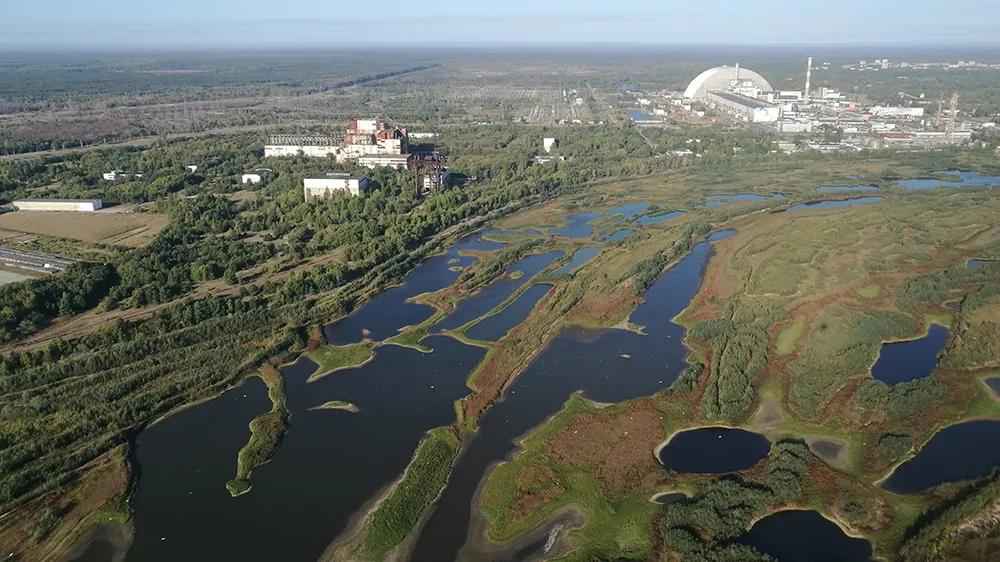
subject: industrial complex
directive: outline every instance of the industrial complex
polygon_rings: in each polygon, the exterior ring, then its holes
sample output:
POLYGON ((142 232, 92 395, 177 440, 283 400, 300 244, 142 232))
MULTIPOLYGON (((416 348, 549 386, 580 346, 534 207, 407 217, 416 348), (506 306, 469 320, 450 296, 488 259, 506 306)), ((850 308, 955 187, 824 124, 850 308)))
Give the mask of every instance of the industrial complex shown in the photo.
MULTIPOLYGON (((851 151, 865 148, 906 147, 918 148, 969 142, 974 128, 996 126, 988 120, 980 123, 961 120, 957 93, 946 103, 940 100, 934 118, 928 118, 928 108, 933 102, 921 96, 901 96, 897 103, 872 103, 862 96, 849 95, 827 86, 813 87, 814 70, 829 70, 829 62, 814 67, 812 58, 807 58, 804 85, 800 90, 776 89, 762 74, 738 64, 711 68, 698 74, 682 92, 661 92, 657 95, 632 91, 641 110, 632 112, 632 121, 638 126, 663 126, 673 117, 679 121, 718 118, 752 125, 797 139, 800 143, 781 142, 782 147, 808 148, 821 151, 851 151), (834 143, 828 137, 835 132, 837 139, 834 143)), ((879 66, 889 68, 886 61, 879 61, 879 66)))
MULTIPOLYGON (((342 136, 312 135, 277 135, 270 137, 265 147, 265 157, 288 157, 299 156, 315 158, 334 158, 337 163, 349 163, 369 169, 386 168, 397 170, 407 170, 417 174, 416 190, 422 194, 447 187, 450 176, 443 155, 435 151, 411 151, 408 131, 375 118, 351 120, 342 136)), ((355 196, 364 193, 367 188, 368 178, 354 178, 338 173, 331 173, 319 178, 307 178, 304 183, 305 196, 307 200, 331 195, 336 192, 345 192, 355 196)), ((266 175, 259 175, 259 170, 242 175, 242 184, 256 184, 266 180, 266 175)), ((434 138, 426 134, 421 134, 419 138, 434 138)))

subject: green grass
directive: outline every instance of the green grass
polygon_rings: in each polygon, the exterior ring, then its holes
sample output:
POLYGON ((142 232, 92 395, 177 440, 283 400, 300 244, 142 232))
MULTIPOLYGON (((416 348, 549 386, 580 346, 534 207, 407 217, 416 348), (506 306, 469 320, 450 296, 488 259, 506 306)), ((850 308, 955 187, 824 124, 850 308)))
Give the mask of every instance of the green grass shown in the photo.
POLYGON ((306 353, 306 356, 316 363, 318 367, 314 373, 310 376, 308 382, 314 382, 337 371, 361 366, 373 357, 374 344, 370 342, 360 342, 360 343, 343 346, 337 346, 325 345, 306 353))
POLYGON ((781 331, 777 339, 776 348, 779 355, 786 355, 792 353, 795 349, 797 343, 805 331, 806 325, 805 321, 800 318, 793 321, 793 323, 781 331))
POLYGON ((400 545, 413 530, 423 515, 446 484, 452 464, 459 449, 459 441, 449 428, 437 428, 429 432, 421 442, 402 479, 371 515, 358 554, 362 559, 383 560, 390 551, 400 545))
POLYGON ((430 330, 445 317, 445 312, 437 311, 431 317, 417 325, 406 328, 401 333, 386 340, 385 344, 409 348, 424 353, 432 353, 433 349, 420 343, 425 338, 430 334, 430 330))

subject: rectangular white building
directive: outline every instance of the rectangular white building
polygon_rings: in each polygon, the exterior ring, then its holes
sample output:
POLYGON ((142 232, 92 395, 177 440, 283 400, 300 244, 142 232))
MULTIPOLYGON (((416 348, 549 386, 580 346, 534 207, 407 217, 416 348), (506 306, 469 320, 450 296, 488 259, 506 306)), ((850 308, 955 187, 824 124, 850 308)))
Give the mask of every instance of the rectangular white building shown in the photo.
POLYGON ((303 179, 304 189, 304 196, 306 201, 328 197, 342 193, 357 196, 365 192, 369 184, 369 177, 354 177, 346 173, 330 173, 324 176, 303 179))
POLYGON ((13 206, 20 211, 61 211, 84 212, 93 212, 101 209, 103 205, 102 200, 98 199, 28 199, 24 200, 17 200, 12 202, 13 206))
POLYGON ((240 182, 243 185, 258 185, 263 183, 269 179, 272 173, 272 170, 268 168, 259 168, 242 174, 240 182))
POLYGON ((410 154, 367 154, 369 155, 360 156, 356 159, 358 165, 369 169, 382 168, 386 167, 398 170, 405 170, 408 166, 410 154))

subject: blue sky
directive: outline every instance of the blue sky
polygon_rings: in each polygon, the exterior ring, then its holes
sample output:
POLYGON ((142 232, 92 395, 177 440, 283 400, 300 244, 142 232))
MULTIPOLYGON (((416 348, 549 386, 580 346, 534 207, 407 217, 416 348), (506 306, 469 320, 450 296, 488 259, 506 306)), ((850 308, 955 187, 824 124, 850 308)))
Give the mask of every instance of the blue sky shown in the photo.
POLYGON ((331 46, 345 43, 371 45, 379 36, 400 44, 500 43, 780 44, 785 43, 913 43, 934 44, 999 43, 1000 35, 1000 0, 701 0, 696 2, 673 0, 408 0, 378 0, 366 2, 335 0, 156 0, 0 0, 0 46, 42 48, 46 47, 167 46, 331 46))

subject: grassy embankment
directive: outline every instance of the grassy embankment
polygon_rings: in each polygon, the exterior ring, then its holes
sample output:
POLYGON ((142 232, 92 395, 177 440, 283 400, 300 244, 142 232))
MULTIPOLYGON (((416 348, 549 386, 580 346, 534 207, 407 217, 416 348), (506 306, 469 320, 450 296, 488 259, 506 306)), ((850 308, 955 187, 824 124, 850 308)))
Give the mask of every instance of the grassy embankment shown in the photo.
POLYGON ((375 343, 369 341, 365 341, 360 343, 341 346, 323 345, 306 353, 307 357, 317 364, 317 368, 310 376, 307 382, 314 382, 339 371, 360 367, 374 358, 375 343))
POLYGON ((418 446, 413 458, 402 476, 373 507, 346 542, 338 546, 335 555, 337 560, 368 561, 374 562, 384 560, 401 547, 435 500, 447 482, 453 462, 459 451, 460 443, 452 428, 440 427, 428 432, 418 446))

